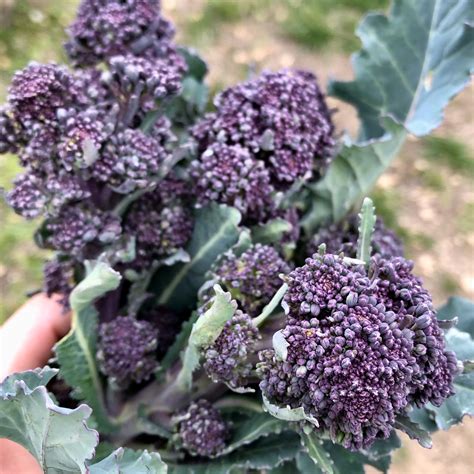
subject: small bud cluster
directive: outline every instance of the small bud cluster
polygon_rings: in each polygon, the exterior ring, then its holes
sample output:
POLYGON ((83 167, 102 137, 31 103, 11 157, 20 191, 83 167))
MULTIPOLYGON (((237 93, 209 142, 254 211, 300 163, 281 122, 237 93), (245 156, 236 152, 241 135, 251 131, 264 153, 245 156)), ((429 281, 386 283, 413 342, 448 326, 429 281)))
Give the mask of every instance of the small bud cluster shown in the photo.
MULTIPOLYGON (((255 205, 256 186, 258 182, 264 183, 257 197, 257 202, 270 200, 274 190, 287 190, 296 180, 309 177, 315 172, 317 176, 328 164, 334 147, 333 126, 327 106, 314 76, 309 72, 285 70, 277 73, 265 73, 260 77, 228 89, 220 94, 215 101, 216 111, 205 116, 192 130, 197 143, 200 156, 194 168, 195 179, 200 187, 201 200, 206 201, 210 197, 201 183, 215 179, 216 187, 214 197, 224 203, 240 198, 244 211, 250 211, 250 217, 255 219, 255 205), (242 174, 235 173, 231 175, 226 169, 233 167, 238 158, 243 163, 238 169, 242 174), (227 184, 233 189, 229 192, 219 187, 227 184), (210 168, 219 162, 216 170, 210 168), (224 169, 224 179, 219 175, 224 169)), ((264 218, 260 211, 259 219, 264 218)))
POLYGON ((253 158, 248 149, 238 145, 230 145, 215 143, 204 151, 199 160, 194 161, 191 165, 191 174, 196 185, 196 193, 199 204, 204 205, 210 202, 220 202, 235 207, 251 222, 262 222, 275 213, 273 195, 275 190, 270 183, 270 175, 263 162, 253 158))
POLYGON ((182 194, 179 194, 180 186, 177 181, 168 182, 165 180, 153 191, 146 194, 133 203, 124 219, 124 228, 127 233, 134 234, 136 239, 136 258, 131 266, 137 270, 142 270, 150 267, 153 261, 171 255, 184 246, 191 236, 193 228, 193 220, 189 208, 185 206, 182 194), (170 189, 176 189, 174 196, 170 196, 170 189))
POLYGON ((67 309, 69 309, 69 296, 72 290, 74 283, 74 265, 72 260, 66 259, 61 260, 57 257, 46 262, 44 266, 44 292, 50 297, 54 294, 59 295, 61 304, 67 309))
POLYGON ((356 450, 369 447, 376 439, 387 438, 393 429, 397 415, 406 413, 411 405, 421 406, 428 402, 438 405, 453 393, 452 380, 457 371, 456 358, 453 353, 446 351, 444 342, 428 292, 424 289, 420 280, 412 274, 412 263, 400 257, 386 260, 380 258, 373 260, 370 272, 375 275, 370 279, 363 266, 357 266, 336 255, 316 255, 307 259, 305 265, 293 271, 288 278, 289 289, 285 299, 289 309, 286 325, 281 333, 288 344, 287 358, 282 361, 273 349, 261 351, 258 370, 262 378, 260 386, 265 395, 274 403, 295 408, 301 406, 319 422, 320 428, 328 431, 334 440, 342 441, 345 447, 356 450))
POLYGON ((252 320, 248 315, 237 310, 236 314, 226 323, 221 333, 214 343, 204 352, 204 368, 211 379, 215 382, 223 382, 235 389, 246 385, 248 377, 250 376, 253 366, 248 360, 248 356, 254 352, 255 345, 260 337, 259 332, 252 320))
MULTIPOLYGON (((325 244, 327 253, 338 254, 342 252, 347 257, 355 258, 357 251, 358 231, 359 219, 357 215, 351 215, 344 222, 337 224, 333 224, 328 227, 320 229, 308 244, 307 250, 307 254, 310 255, 317 252, 318 248, 321 244, 325 244)), ((374 255, 378 255, 384 258, 403 256, 404 252, 402 243, 393 230, 386 227, 382 219, 378 217, 377 218, 371 242, 374 255)))
POLYGON ((278 290, 283 283, 279 276, 288 273, 290 269, 288 265, 273 247, 256 243, 238 257, 231 251, 224 255, 223 259, 218 263, 218 267, 214 269, 214 275, 216 280, 226 291, 230 292, 242 311, 252 316, 257 316, 278 290))
POLYGON ((178 437, 184 449, 190 454, 194 456, 213 457, 219 454, 225 447, 229 432, 229 428, 217 409, 213 407, 211 403, 204 399, 200 399, 189 406, 186 411, 178 416, 178 437))
POLYGON ((158 364, 156 357, 156 352, 158 341, 158 332, 156 327, 148 321, 140 321, 131 316, 118 316, 110 322, 100 324, 99 329, 99 336, 97 358, 102 372, 108 377, 110 382, 120 388, 126 388, 131 382, 140 383, 148 380, 152 375, 158 364))

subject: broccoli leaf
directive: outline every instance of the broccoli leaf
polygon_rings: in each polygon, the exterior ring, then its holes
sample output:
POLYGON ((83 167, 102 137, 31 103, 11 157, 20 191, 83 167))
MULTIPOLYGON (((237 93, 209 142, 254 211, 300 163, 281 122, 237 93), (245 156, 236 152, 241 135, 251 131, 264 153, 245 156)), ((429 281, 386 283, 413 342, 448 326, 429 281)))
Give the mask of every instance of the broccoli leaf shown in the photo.
POLYGON ((328 222, 338 222, 364 196, 368 194, 380 175, 392 162, 406 137, 407 131, 416 135, 426 134, 441 123, 444 106, 468 83, 474 57, 470 52, 474 46, 472 30, 468 25, 470 11, 469 0, 396 0, 389 17, 372 13, 365 18, 357 30, 365 49, 355 55, 353 62, 356 78, 353 82, 332 82, 329 86, 329 93, 354 105, 357 109, 362 122, 360 142, 354 144, 347 139, 338 155, 331 164, 322 180, 308 185, 307 212, 301 224, 309 235, 319 226, 328 222))
POLYGON ((220 334, 225 324, 234 314, 236 310, 236 303, 232 301, 230 293, 225 293, 219 285, 214 285, 215 295, 211 306, 204 314, 199 317, 193 325, 190 335, 188 345, 185 350, 183 358, 183 366, 177 377, 176 383, 184 389, 191 390, 192 374, 199 365, 200 355, 200 351, 214 342, 220 334))
POLYGON ((395 158, 406 136, 405 130, 391 119, 387 118, 383 120, 387 132, 382 138, 354 144, 347 137, 341 150, 330 166, 322 179, 314 183, 310 183, 306 185, 307 199, 307 212, 303 217, 301 223, 307 234, 312 234, 316 228, 325 223, 339 221, 351 210, 354 205, 370 192, 379 177, 395 158))
POLYGON ((428 449, 432 447, 432 441, 429 433, 426 431, 418 424, 406 416, 397 416, 395 424, 395 428, 399 429, 407 434, 410 438, 418 441, 421 446, 428 449))
POLYGON ((240 423, 234 422, 232 437, 223 454, 227 454, 245 445, 252 443, 259 438, 273 434, 278 434, 288 429, 288 425, 273 417, 265 413, 260 413, 258 414, 253 414, 252 416, 240 423))
POLYGON ((316 426, 320 426, 318 422, 315 418, 310 415, 306 414, 303 407, 294 408, 288 407, 280 407, 271 403, 263 393, 262 394, 263 404, 264 410, 277 419, 286 421, 290 422, 301 421, 307 421, 316 426))
POLYGON ((419 136, 427 134, 442 122, 444 106, 468 83, 474 63, 472 53, 474 42, 473 30, 468 24, 472 19, 472 4, 470 0, 395 0, 388 16, 378 13, 369 13, 361 23, 356 32, 363 44, 363 49, 352 58, 356 79, 350 82, 332 82, 329 87, 330 94, 352 104, 357 110, 362 123, 361 138, 368 139, 383 136, 384 130, 379 118, 389 115, 404 125, 409 132, 419 136))
POLYGON ((316 434, 312 430, 307 433, 305 429, 301 436, 302 442, 307 451, 308 455, 311 459, 313 463, 313 468, 315 465, 317 470, 318 468, 322 473, 327 474, 334 474, 334 462, 325 448, 321 439, 318 438, 316 434))
POLYGON ((450 297, 447 303, 440 308, 437 313, 438 320, 449 320, 455 317, 459 318, 456 326, 457 330, 468 332, 473 339, 474 337, 474 302, 462 297, 450 297))
POLYGON ((197 210, 193 234, 190 242, 185 249, 190 256, 190 261, 185 263, 181 262, 171 267, 159 269, 152 279, 150 287, 151 292, 158 295, 157 300, 158 305, 164 306, 179 312, 185 310, 192 309, 196 303, 196 293, 205 281, 205 275, 218 256, 227 250, 238 241, 239 235, 238 225, 241 217, 236 209, 222 205, 214 204, 208 207, 197 210))
POLYGON ((284 234, 291 231, 293 227, 291 223, 284 219, 280 218, 276 218, 269 221, 264 224, 262 224, 255 226, 251 229, 252 239, 254 243, 271 244, 277 243, 281 242, 281 240, 284 234))
MULTIPOLYGON (((436 407, 429 403, 425 408, 434 414, 434 420, 438 428, 446 430, 455 424, 460 423, 465 415, 474 415, 474 399, 473 395, 474 389, 474 372, 470 371, 466 371, 455 377, 454 384, 454 388, 455 394, 447 399, 440 407, 436 407)), ((474 360, 474 340, 468 333, 460 331, 456 328, 452 328, 447 332, 446 337, 447 347, 454 352, 460 361, 466 360, 470 361, 474 360)))
POLYGON ((99 261, 92 267, 88 264, 89 270, 87 276, 73 291, 70 298, 72 313, 72 329, 54 348, 61 370, 61 374, 64 379, 74 390, 73 395, 80 400, 86 400, 94 412, 94 418, 102 431, 106 432, 113 429, 113 425, 107 414, 104 401, 102 383, 98 371, 95 358, 96 350, 97 326, 97 311, 93 304, 96 299, 108 292, 118 287, 121 278, 120 274, 116 272, 105 263, 99 261))
POLYGON ((11 375, 0 386, 0 437, 7 438, 25 447, 36 459, 45 473, 84 473, 88 471, 84 463, 93 456, 98 442, 98 432, 87 427, 86 422, 91 413, 91 409, 83 404, 74 409, 62 408, 56 405, 42 383, 47 383, 57 371, 48 368, 11 375))
POLYGON ((178 466, 169 465, 169 474, 229 474, 234 473, 236 469, 241 468, 245 470, 252 469, 260 470, 267 469, 271 469, 282 465, 285 461, 293 459, 301 448, 299 437, 295 432, 287 432, 284 436, 274 435, 270 435, 225 456, 219 457, 204 464, 185 464, 178 466))
POLYGON ((99 462, 90 466, 88 473, 93 474, 167 474, 167 466, 161 459, 160 455, 154 452, 142 451, 135 451, 131 449, 127 449, 119 448, 106 458, 99 462))

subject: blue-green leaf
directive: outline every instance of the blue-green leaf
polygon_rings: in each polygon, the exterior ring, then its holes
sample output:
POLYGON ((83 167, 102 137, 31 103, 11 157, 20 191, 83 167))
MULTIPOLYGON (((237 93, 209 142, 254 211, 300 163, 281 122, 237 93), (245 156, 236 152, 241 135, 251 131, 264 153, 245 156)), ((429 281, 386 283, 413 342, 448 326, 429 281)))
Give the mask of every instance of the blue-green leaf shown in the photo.
POLYGON ((325 474, 334 474, 334 462, 331 458, 328 452, 325 448, 322 441, 317 436, 313 431, 308 432, 304 431, 301 435, 302 440, 303 444, 307 451, 308 456, 311 458, 315 467, 325 474))
POLYGON ((167 466, 161 459, 160 455, 154 452, 142 451, 135 451, 131 449, 127 449, 119 448, 106 458, 99 462, 89 466, 89 474, 167 474, 167 466))
POLYGON ((390 119, 385 119, 384 122, 387 132, 382 138, 354 144, 347 138, 340 152, 331 164, 323 178, 315 183, 307 184, 307 211, 302 220, 302 226, 310 236, 318 226, 330 222, 336 222, 342 219, 364 196, 368 195, 379 177, 392 162, 396 156, 406 136, 405 129, 390 119))
POLYGON ((455 317, 459 318, 456 326, 457 330, 468 332, 473 339, 474 337, 474 302, 462 297, 450 297, 447 303, 438 310, 437 315, 438 319, 443 320, 449 320, 455 317))
POLYGON ((236 209, 222 205, 212 204, 214 205, 197 210, 193 234, 190 242, 185 249, 190 257, 190 262, 182 262, 170 267, 159 269, 153 278, 150 287, 152 292, 157 295, 157 305, 165 306, 176 311, 191 309, 195 306, 197 291, 205 281, 207 272, 218 256, 225 252, 237 242, 239 237, 238 225, 241 217, 236 209))
POLYGON ((202 464, 197 463, 193 464, 185 464, 178 466, 169 465, 169 470, 170 474, 229 474, 234 473, 236 469, 241 468, 245 471, 249 469, 264 470, 268 470, 280 466, 286 461, 294 459, 301 448, 299 436, 293 432, 286 432, 284 436, 278 435, 270 435, 260 439, 251 444, 244 447, 229 454, 202 464))
POLYGON ((0 385, 0 438, 7 438, 25 447, 36 459, 45 473, 50 474, 57 473, 74 474, 87 472, 85 461, 93 457, 98 440, 98 433, 87 427, 86 422, 91 413, 91 409, 83 404, 74 409, 61 408, 55 404, 44 385, 39 385, 42 381, 47 382, 54 374, 53 369, 45 369, 25 372, 24 380, 21 374, 16 374, 6 379, 4 383, 0 385))
POLYGON ((354 105, 362 122, 361 135, 363 139, 379 137, 385 133, 380 118, 390 115, 415 135, 427 134, 442 122, 444 108, 452 97, 459 93, 468 82, 474 63, 474 39, 472 29, 468 24, 472 19, 474 9, 471 0, 395 0, 388 16, 377 13, 368 14, 356 30, 364 48, 352 58, 356 80, 349 82, 333 82, 328 89, 331 94, 354 105))
POLYGON ((399 429, 404 432, 412 439, 417 440, 422 447, 427 448, 432 448, 432 442, 430 434, 419 425, 415 422, 406 416, 398 416, 395 423, 395 428, 399 429))
POLYGON ((75 288, 71 294, 70 300, 72 312, 72 325, 71 330, 54 348, 61 370, 61 375, 68 384, 74 388, 73 396, 81 400, 86 400, 94 412, 94 418, 97 422, 101 430, 105 432, 111 430, 113 426, 107 414, 104 400, 102 383, 98 371, 95 357, 96 353, 97 323, 97 311, 93 304, 96 299, 108 292, 117 288, 121 279, 120 274, 116 272, 104 262, 97 262, 93 267, 89 264, 89 272, 85 279, 75 288))

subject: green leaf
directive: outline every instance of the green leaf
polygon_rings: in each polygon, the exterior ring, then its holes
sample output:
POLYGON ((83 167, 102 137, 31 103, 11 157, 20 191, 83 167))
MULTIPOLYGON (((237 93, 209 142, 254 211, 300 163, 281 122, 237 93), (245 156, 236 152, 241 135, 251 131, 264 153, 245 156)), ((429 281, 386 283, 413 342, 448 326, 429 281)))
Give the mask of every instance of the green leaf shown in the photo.
POLYGON ((161 459, 160 455, 154 452, 142 451, 136 451, 129 449, 120 448, 98 463, 91 465, 88 472, 91 474, 167 474, 167 466, 161 459))
POLYGON ((426 431, 419 425, 406 416, 397 416, 395 424, 395 428, 399 429, 407 434, 410 438, 418 441, 421 446, 428 449, 432 447, 432 442, 430 434, 426 431))
POLYGON ((474 58, 472 51, 474 47, 472 29, 466 24, 471 20, 473 8, 470 0, 394 0, 389 16, 376 13, 368 14, 356 30, 364 48, 354 56, 353 63, 356 80, 349 82, 332 82, 329 87, 330 94, 354 105, 362 122, 362 139, 378 137, 385 134, 379 118, 390 115, 415 135, 425 135, 438 126, 442 121, 444 108, 452 97, 459 93, 469 80, 474 58))
POLYGON ((72 312, 72 329, 54 348, 61 370, 61 375, 69 386, 74 387, 73 395, 80 400, 86 400, 94 412, 94 417, 102 431, 106 432, 113 429, 113 425, 108 417, 103 396, 103 388, 95 360, 98 317, 97 312, 93 304, 96 299, 108 292, 117 288, 120 281, 120 274, 116 272, 104 262, 97 262, 93 268, 89 263, 88 273, 84 280, 75 288, 71 294, 70 300, 72 312))
POLYGON ((281 218, 277 218, 269 221, 264 224, 256 226, 251 229, 252 239, 253 243, 270 244, 279 243, 285 234, 292 230, 292 224, 286 220, 281 218))
POLYGON ((225 293, 219 285, 214 286, 215 295, 211 307, 197 319, 192 328, 187 347, 184 354, 183 361, 183 367, 177 377, 177 384, 187 390, 191 390, 192 378, 192 374, 199 365, 200 355, 200 351, 214 342, 220 334, 225 324, 234 314, 237 308, 236 302, 232 300, 230 293, 225 293))
POLYGON ((165 306, 178 312, 194 308, 197 292, 204 282, 206 273, 219 255, 225 252, 236 243, 239 237, 238 225, 241 217, 236 209, 222 205, 214 204, 208 207, 197 210, 193 235, 189 244, 185 249, 190 256, 190 261, 158 270, 152 280, 149 290, 158 295, 156 304, 165 306))
POLYGON ((54 373, 51 368, 26 372, 24 381, 21 374, 15 374, 0 385, 0 438, 7 438, 25 447, 36 459, 45 473, 49 474, 58 473, 87 473, 85 462, 93 456, 98 440, 98 433, 87 427, 86 422, 91 413, 91 409, 83 404, 74 409, 61 408, 54 403, 45 386, 39 384, 41 380, 48 381, 54 373), (31 382, 31 388, 26 384, 31 382))
POLYGON ((381 139, 354 144, 347 139, 342 149, 333 161, 322 179, 315 183, 307 184, 308 200, 307 205, 308 209, 302 220, 302 225, 308 235, 312 234, 318 227, 329 222, 336 222, 342 219, 352 208, 359 201, 370 192, 379 177, 392 162, 406 137, 405 129, 390 119, 385 119, 384 122, 387 132, 381 139))
POLYGON ((474 337, 474 303, 466 298, 458 297, 450 297, 447 303, 438 310, 437 315, 438 319, 443 320, 449 320, 455 317, 458 317, 458 322, 456 326, 457 330, 468 332, 473 339, 474 337))
POLYGON ((288 289, 288 284, 284 283, 270 301, 263 309, 260 315, 253 319, 254 324, 258 327, 265 322, 266 319, 274 312, 277 307, 281 302, 288 289))
POLYGON ((187 66, 186 76, 190 76, 195 78, 196 80, 203 81, 208 71, 208 68, 206 63, 199 55, 195 50, 191 48, 179 47, 178 49, 179 53, 183 56, 186 62, 187 66))
POLYGON ((245 445, 249 444, 262 437, 272 434, 280 434, 283 430, 288 429, 288 425, 265 413, 254 414, 253 415, 241 423, 233 426, 232 438, 226 448, 223 454, 227 454, 245 445))
MULTIPOLYGON (((447 399, 440 407, 436 407, 429 403, 426 407, 434 416, 434 420, 439 428, 444 430, 448 429, 455 424, 460 423, 465 415, 474 415, 474 372, 468 371, 456 376, 454 383, 454 388, 455 394, 447 399)), ((474 360, 474 339, 466 332, 462 332, 455 328, 451 328, 446 335, 446 341, 448 349, 454 351, 459 360, 474 360)))
POLYGON ((367 266, 371 256, 371 240, 376 221, 375 210, 372 200, 366 197, 363 202, 360 214, 359 215, 360 222, 358 230, 359 233, 357 245, 357 259, 362 260, 367 266))
POLYGON ((274 417, 280 420, 283 420, 288 422, 307 421, 317 427, 320 425, 317 420, 311 416, 306 414, 303 407, 294 408, 288 407, 280 407, 271 403, 262 392, 262 395, 264 410, 274 417))
POLYGON ((58 373, 58 369, 53 369, 46 365, 44 368, 17 373, 12 374, 6 377, 0 385, 0 397, 4 398, 15 394, 17 390, 16 382, 20 380, 24 382, 29 389, 32 390, 39 386, 44 386, 58 373))
POLYGON ((299 437, 295 432, 287 432, 284 436, 278 435, 270 435, 229 454, 210 461, 203 464, 185 464, 178 466, 169 465, 169 470, 170 474, 232 474, 236 468, 263 470, 278 467, 286 461, 293 459, 301 448, 299 437))
POLYGON ((313 431, 306 433, 304 430, 301 436, 302 442, 306 449, 309 456, 312 460, 315 466, 319 469, 326 474, 334 474, 334 463, 329 454, 325 448, 322 442, 313 431))
POLYGON ((194 324, 199 316, 198 312, 194 311, 188 320, 183 323, 180 333, 178 334, 170 348, 167 351, 160 363, 160 367, 157 373, 157 378, 161 377, 173 364, 179 357, 180 354, 185 348, 192 330, 194 324))
POLYGON ((272 341, 272 345, 275 352, 276 357, 282 361, 286 361, 287 359, 289 343, 286 340, 283 334, 282 330, 278 330, 273 334, 272 341))

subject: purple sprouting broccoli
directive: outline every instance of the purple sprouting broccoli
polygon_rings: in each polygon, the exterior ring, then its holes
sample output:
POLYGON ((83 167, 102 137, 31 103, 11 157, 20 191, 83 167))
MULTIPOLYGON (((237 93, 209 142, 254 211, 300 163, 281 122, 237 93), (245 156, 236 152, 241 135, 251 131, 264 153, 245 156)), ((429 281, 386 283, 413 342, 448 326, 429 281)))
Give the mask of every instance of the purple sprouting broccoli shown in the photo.
POLYGON ((54 258, 46 262, 43 268, 44 280, 44 290, 48 297, 55 295, 59 295, 59 301, 65 309, 69 309, 69 297, 74 285, 74 262, 70 259, 57 257, 54 258))
POLYGON ((193 456, 214 457, 220 453, 225 447, 229 434, 229 428, 219 412, 210 402, 204 399, 191 403, 184 413, 179 414, 176 418, 178 425, 178 439, 184 450, 193 456))
POLYGON ((150 50, 157 54, 167 51, 174 33, 173 26, 160 15, 160 0, 82 0, 76 18, 68 29, 69 39, 65 46, 67 52, 71 60, 78 66, 90 66, 102 61, 106 61, 115 56, 130 53, 142 55, 144 51, 150 50))
POLYGON ((156 327, 148 321, 141 321, 131 316, 119 316, 107 323, 102 323, 99 327, 99 335, 97 357, 101 371, 107 376, 112 385, 121 388, 127 388, 131 382, 141 383, 149 380, 158 365, 156 354, 158 339, 158 332, 156 327))
MULTIPOLYGON (((313 237, 308 244, 307 249, 307 254, 311 255, 317 252, 319 246, 324 243, 328 253, 335 254, 343 253, 346 257, 356 258, 357 249, 359 218, 355 215, 351 215, 344 221, 338 224, 333 224, 325 228, 321 228, 313 237)), ((384 258, 396 257, 405 255, 402 243, 393 230, 386 227, 382 219, 378 217, 377 218, 372 237, 371 243, 374 255, 378 255, 384 258)))
POLYGON ((291 313, 295 318, 299 317, 304 319, 318 316, 322 309, 331 309, 348 297, 355 297, 360 289, 368 286, 369 282, 365 275, 362 267, 353 267, 345 263, 342 257, 329 254, 322 255, 316 254, 312 257, 307 258, 304 265, 292 271, 286 278, 289 288, 285 296, 285 301, 288 305, 291 313))
POLYGON ((273 247, 256 243, 238 257, 231 251, 227 252, 213 271, 215 279, 225 290, 231 293, 232 298, 236 300, 241 310, 251 316, 256 316, 271 299, 283 283, 279 275, 289 273, 289 266, 273 247))
POLYGON ((68 253, 76 257, 83 254, 87 246, 102 246, 110 243, 116 240, 121 233, 120 219, 111 213, 100 211, 97 209, 90 209, 79 206, 69 206, 62 209, 59 214, 46 220, 45 225, 46 234, 45 243, 47 247, 66 253, 68 253))
POLYGON ((146 188, 151 186, 161 170, 161 166, 170 153, 165 147, 166 143, 162 143, 158 138, 148 135, 137 129, 126 129, 112 136, 103 150, 101 158, 94 163, 91 168, 91 175, 98 181, 104 182, 116 191, 125 194, 133 191, 138 188, 146 188))
POLYGON ((205 116, 193 129, 193 134, 197 142, 199 151, 203 153, 209 146, 216 142, 232 145, 240 145, 248 150, 254 157, 263 161, 270 174, 271 184, 278 189, 287 189, 298 179, 308 177, 325 169, 331 158, 335 142, 333 137, 334 127, 331 120, 331 115, 314 75, 308 72, 288 70, 284 70, 276 73, 265 73, 260 77, 228 89, 221 93, 215 101, 216 111, 205 116))
POLYGON ((155 190, 145 194, 132 205, 125 218, 124 225, 125 231, 136 236, 136 258, 132 264, 133 268, 139 271, 150 267, 153 261, 169 256, 184 246, 191 236, 193 228, 193 220, 190 212, 178 195, 174 199, 170 199, 170 190, 176 183, 176 190, 180 186, 175 182, 168 183, 160 182, 155 190))
POLYGON ((237 309, 236 314, 226 323, 221 333, 211 346, 207 348, 204 354, 205 363, 204 368, 211 379, 215 382, 222 382, 227 383, 232 389, 238 389, 246 385, 254 365, 249 360, 249 356, 254 352, 255 346, 260 338, 260 334, 251 317, 237 309))
POLYGON ((318 421, 320 430, 327 430, 332 438, 352 450, 367 449, 376 439, 386 439, 394 428, 397 416, 406 414, 412 405, 422 406, 429 401, 437 405, 453 393, 452 381, 458 370, 455 355, 445 350, 444 341, 431 304, 431 299, 419 280, 411 274, 411 264, 400 257, 386 261, 375 259, 368 272, 372 277, 368 278, 365 268, 333 255, 315 255, 302 267, 295 270, 288 280, 289 287, 287 301, 289 308, 287 323, 281 333, 288 344, 286 359, 282 360, 272 348, 260 352, 260 362, 257 369, 262 379, 260 387, 271 402, 282 406, 301 407, 318 421), (402 294, 406 301, 417 301, 416 305, 409 307, 399 300, 402 294), (320 288, 326 288, 328 297, 321 299, 320 288), (302 302, 308 302, 310 307, 301 311, 302 302), (311 304, 317 304, 317 311, 311 311, 311 304))
POLYGON ((0 154, 9 153, 17 153, 19 150, 19 146, 22 142, 24 137, 23 136, 24 132, 20 124, 13 116, 13 112, 6 107, 0 107, 0 154))
POLYGON ((8 101, 15 118, 24 127, 28 129, 36 125, 47 125, 54 126, 57 120, 57 111, 66 108, 75 102, 76 95, 73 85, 73 78, 66 68, 55 64, 46 64, 30 63, 26 68, 16 73, 8 90, 8 101))
POLYGON ((191 175, 195 183, 197 200, 198 204, 204 205, 210 202, 218 202, 235 207, 241 212, 245 222, 251 222, 256 223, 265 221, 275 213, 275 206, 273 196, 275 191, 270 182, 270 174, 263 161, 254 158, 247 148, 237 145, 230 145, 215 143, 210 146, 203 152, 199 159, 191 163, 191 175))

